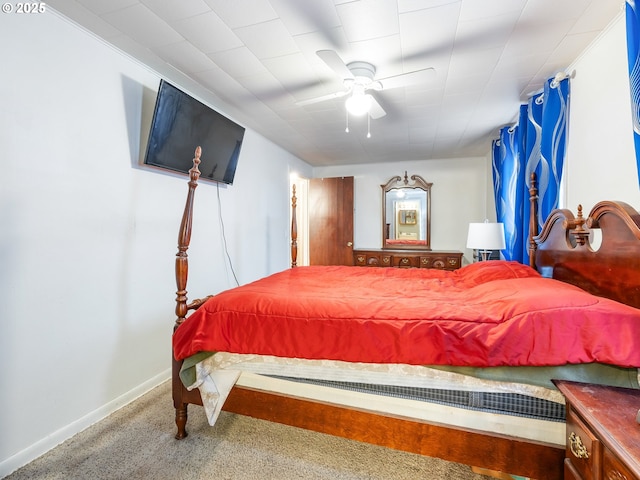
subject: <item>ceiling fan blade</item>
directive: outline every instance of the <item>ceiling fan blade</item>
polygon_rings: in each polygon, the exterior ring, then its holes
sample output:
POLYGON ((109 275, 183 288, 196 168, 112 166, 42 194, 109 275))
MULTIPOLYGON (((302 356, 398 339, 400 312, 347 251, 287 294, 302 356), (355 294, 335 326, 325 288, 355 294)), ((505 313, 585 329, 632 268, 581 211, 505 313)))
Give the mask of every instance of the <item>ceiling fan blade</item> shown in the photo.
POLYGON ((352 79, 354 78, 353 74, 335 50, 320 50, 315 53, 341 78, 344 79, 352 79))
POLYGON ((349 90, 345 90, 347 91, 342 91, 317 97, 296 102, 296 105, 303 106, 317 103, 346 96, 349 92, 349 90))
POLYGON ((382 79, 376 79, 382 86, 382 90, 395 88, 429 82, 431 80, 436 77, 436 71, 432 68, 423 69, 382 79))
POLYGON ((386 112, 374 97, 371 95, 372 102, 370 107, 369 114, 372 119, 377 119, 382 117, 386 115, 386 112))

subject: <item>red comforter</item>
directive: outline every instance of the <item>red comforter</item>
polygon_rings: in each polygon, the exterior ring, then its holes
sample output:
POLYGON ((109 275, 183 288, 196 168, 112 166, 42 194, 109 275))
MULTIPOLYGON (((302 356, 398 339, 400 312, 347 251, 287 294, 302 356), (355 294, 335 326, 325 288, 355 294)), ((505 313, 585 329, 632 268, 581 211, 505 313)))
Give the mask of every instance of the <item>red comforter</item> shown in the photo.
POLYGON ((475 263, 452 272, 422 269, 374 268, 334 266, 296 267, 221 293, 210 299, 177 329, 173 338, 174 354, 179 361, 200 351, 221 351, 316 359, 331 359, 355 362, 469 366, 535 366, 598 362, 627 367, 640 367, 640 310, 589 294, 574 286, 541 277, 533 269, 515 262, 491 261, 475 263))

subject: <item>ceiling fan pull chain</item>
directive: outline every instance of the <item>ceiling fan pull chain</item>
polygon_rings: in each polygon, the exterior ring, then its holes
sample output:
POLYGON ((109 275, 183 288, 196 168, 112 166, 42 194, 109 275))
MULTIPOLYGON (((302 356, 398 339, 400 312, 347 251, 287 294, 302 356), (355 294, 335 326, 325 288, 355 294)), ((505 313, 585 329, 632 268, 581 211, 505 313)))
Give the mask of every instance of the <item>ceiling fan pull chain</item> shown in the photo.
POLYGON ((371 138, 370 127, 370 125, 371 115, 367 114, 368 124, 367 138, 371 138))
POLYGON ((346 115, 346 125, 345 132, 348 133, 349 133, 349 114, 348 110, 345 109, 346 115))

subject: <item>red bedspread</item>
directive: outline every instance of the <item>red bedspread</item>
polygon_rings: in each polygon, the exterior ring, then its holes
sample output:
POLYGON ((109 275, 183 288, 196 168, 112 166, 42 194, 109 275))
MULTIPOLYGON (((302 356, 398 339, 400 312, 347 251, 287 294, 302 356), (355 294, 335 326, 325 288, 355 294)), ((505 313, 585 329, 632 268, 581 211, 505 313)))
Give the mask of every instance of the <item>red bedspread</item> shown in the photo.
POLYGON ((541 277, 533 269, 515 262, 491 261, 475 263, 452 272, 422 269, 374 268, 334 266, 296 267, 221 293, 210 299, 178 328, 173 337, 174 353, 178 361, 200 351, 221 351, 316 359, 330 359, 356 362, 472 366, 535 366, 598 362, 630 367, 640 367, 640 310, 589 294, 574 286, 541 277))

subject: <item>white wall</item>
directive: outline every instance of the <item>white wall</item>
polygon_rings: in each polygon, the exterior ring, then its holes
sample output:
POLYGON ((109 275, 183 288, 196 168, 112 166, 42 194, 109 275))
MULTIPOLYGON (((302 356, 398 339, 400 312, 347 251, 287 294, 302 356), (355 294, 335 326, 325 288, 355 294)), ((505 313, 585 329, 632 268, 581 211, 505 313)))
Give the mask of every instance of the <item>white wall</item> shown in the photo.
MULTIPOLYGON (((187 192, 187 177, 161 174, 138 167, 140 148, 148 133, 148 120, 160 77, 56 15, 50 13, 39 15, 2 15, 0 54, 2 59, 0 125, 0 317, 3 325, 0 335, 0 433, 0 478, 169 377, 170 337, 174 320, 175 293, 174 268, 178 230, 187 192)), ((233 187, 201 183, 197 190, 190 262, 190 297, 204 296, 235 285, 223 247, 218 211, 220 195, 228 250, 240 284, 289 267, 289 173, 292 169, 310 177, 311 167, 248 129, 233 187)))
POLYGON ((382 194, 380 185, 386 184, 391 177, 398 175, 403 176, 406 170, 409 176, 416 174, 433 184, 431 191, 432 208, 431 213, 431 247, 435 250, 456 250, 464 252, 466 261, 472 261, 472 251, 466 249, 467 230, 469 222, 481 222, 486 218, 495 221, 494 199, 487 187, 492 182, 488 159, 482 157, 456 159, 400 162, 393 164, 368 164, 333 167, 314 167, 314 177, 323 177, 354 176, 354 248, 380 248, 382 244, 382 194))
POLYGON ((570 114, 566 171, 566 207, 575 212, 578 204, 583 204, 585 216, 597 202, 603 200, 622 200, 640 210, 640 193, 633 140, 626 48, 625 16, 621 13, 609 27, 571 67, 576 73, 571 83, 570 114))

